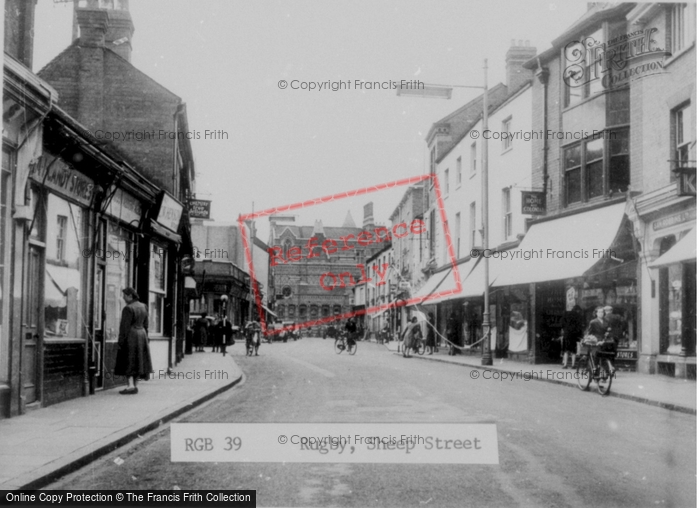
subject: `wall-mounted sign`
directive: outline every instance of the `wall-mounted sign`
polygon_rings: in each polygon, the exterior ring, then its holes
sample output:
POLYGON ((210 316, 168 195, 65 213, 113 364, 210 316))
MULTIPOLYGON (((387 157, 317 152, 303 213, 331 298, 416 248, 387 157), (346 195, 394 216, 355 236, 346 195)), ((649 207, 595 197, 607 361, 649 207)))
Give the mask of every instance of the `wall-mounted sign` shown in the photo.
POLYGON ((525 215, 542 215, 546 214, 546 201, 545 192, 541 191, 522 191, 521 212, 525 215))
POLYGON ((92 200, 94 192, 94 182, 89 178, 78 171, 72 169, 60 159, 50 156, 42 156, 29 164, 29 178, 55 191, 59 194, 72 199, 84 205, 89 206, 92 200))
POLYGON ((693 220, 696 218, 696 210, 697 209, 693 208, 658 220, 652 222, 652 229, 655 231, 675 225, 681 223, 693 220))
POLYGON ((106 210, 106 213, 127 223, 138 224, 141 218, 142 210, 140 202, 135 198, 119 189, 117 189, 113 195, 106 210))
POLYGON ((180 220, 183 210, 183 205, 166 193, 163 192, 160 207, 156 222, 173 232, 178 232, 180 220))
POLYGON ((682 167, 674 170, 678 177, 678 196, 690 196, 695 197, 697 196, 696 185, 696 174, 697 168, 686 167, 682 167))
POLYGON ((211 201, 205 200, 201 200, 193 199, 189 201, 189 214, 190 218, 205 219, 210 219, 210 213, 211 201))

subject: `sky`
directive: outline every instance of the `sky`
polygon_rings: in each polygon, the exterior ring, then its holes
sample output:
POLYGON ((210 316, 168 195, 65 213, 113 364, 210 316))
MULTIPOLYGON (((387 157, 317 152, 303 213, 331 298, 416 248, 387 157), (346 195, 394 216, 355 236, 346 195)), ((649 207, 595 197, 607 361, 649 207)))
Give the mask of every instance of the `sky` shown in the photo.
MULTIPOLYGON (((233 223, 240 214, 269 209, 428 173, 428 156, 425 139, 432 124, 480 94, 479 90, 455 89, 451 100, 400 97, 391 89, 357 89, 355 81, 384 82, 407 80, 454 85, 484 85, 484 59, 488 59, 488 86, 505 81, 505 55, 512 41, 529 41, 540 52, 586 11, 586 3, 578 0, 382 0, 327 1, 323 0, 130 0, 130 10, 134 26, 132 63, 185 101, 190 128, 201 136, 192 142, 196 168, 196 197, 212 201, 212 217, 218 223, 233 223), (349 81, 350 89, 296 90, 303 83, 349 81), (205 130, 225 132, 213 139, 204 139, 205 130)), ((373 201, 375 223, 387 223, 406 189, 400 187, 293 211, 297 224, 312 225, 319 219, 326 226, 341 226, 349 209, 357 225, 361 226, 363 204, 373 201)), ((73 2, 38 0, 36 13, 34 71, 38 71, 71 43, 73 2)), ((268 221, 262 218, 255 223, 260 239, 268 240, 268 221)))

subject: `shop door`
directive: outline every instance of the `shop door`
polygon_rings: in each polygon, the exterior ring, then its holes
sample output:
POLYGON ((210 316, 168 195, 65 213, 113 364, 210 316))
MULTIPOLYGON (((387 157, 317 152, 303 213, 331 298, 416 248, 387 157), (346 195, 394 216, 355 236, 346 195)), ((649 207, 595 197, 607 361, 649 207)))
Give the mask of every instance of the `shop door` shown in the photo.
POLYGON ((95 328, 94 339, 92 346, 90 368, 94 373, 94 389, 104 389, 105 354, 104 311, 104 280, 105 269, 103 265, 98 265, 96 272, 95 285, 94 330, 95 328))
POLYGON ((29 251, 27 273, 24 291, 26 306, 22 333, 23 341, 21 365, 22 377, 22 395, 25 405, 37 401, 39 382, 38 376, 39 350, 41 343, 40 338, 44 331, 40 329, 40 300, 39 295, 44 278, 41 269, 42 263, 43 249, 35 245, 29 245, 29 251))

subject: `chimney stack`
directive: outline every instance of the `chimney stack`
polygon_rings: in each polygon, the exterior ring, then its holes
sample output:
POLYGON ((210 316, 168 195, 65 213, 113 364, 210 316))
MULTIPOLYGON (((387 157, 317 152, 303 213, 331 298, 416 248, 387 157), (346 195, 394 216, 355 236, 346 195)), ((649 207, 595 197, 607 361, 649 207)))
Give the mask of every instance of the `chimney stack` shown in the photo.
POLYGON ((80 30, 80 46, 94 46, 103 47, 105 44, 105 38, 109 21, 109 17, 106 11, 89 9, 80 9, 76 11, 76 20, 80 30))
POLYGON ((81 12, 91 12, 98 11, 106 14, 108 22, 104 35, 103 45, 130 62, 132 47, 131 41, 134 33, 134 27, 129 10, 129 0, 75 0, 74 5, 75 16, 74 16, 73 39, 80 38, 82 43, 84 39, 83 32, 83 24, 85 17, 81 12))
POLYGON ((519 89, 525 83, 531 80, 533 76, 533 72, 523 67, 524 63, 537 55, 537 51, 535 47, 530 46, 530 40, 521 40, 517 41, 512 39, 511 46, 506 55, 506 84, 509 94, 519 89))

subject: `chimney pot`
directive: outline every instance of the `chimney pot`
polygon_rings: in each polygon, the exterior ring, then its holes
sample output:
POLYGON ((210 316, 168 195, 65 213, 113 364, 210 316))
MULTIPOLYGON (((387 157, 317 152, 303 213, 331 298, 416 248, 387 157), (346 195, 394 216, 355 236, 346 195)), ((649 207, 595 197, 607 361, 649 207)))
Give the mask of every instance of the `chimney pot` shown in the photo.
POLYGON ((80 31, 80 44, 84 46, 104 46, 106 33, 109 23, 109 16, 107 12, 101 10, 91 9, 80 9, 76 11, 77 21, 80 31))

